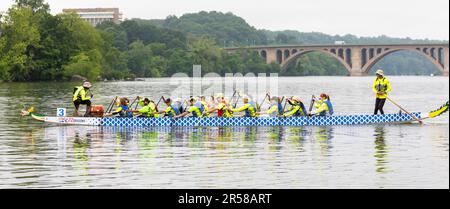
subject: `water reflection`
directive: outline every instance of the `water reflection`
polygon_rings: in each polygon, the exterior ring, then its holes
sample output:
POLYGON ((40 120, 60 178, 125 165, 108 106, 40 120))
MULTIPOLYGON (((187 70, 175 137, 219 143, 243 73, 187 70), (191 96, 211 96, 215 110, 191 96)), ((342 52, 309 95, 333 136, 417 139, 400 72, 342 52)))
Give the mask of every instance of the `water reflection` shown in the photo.
MULTIPOLYGON (((55 115, 55 107, 73 107, 69 100, 74 83, 0 83, 0 106, 8 108, 0 108, 0 188, 49 188, 53 187, 78 188, 212 188, 328 188, 448 188, 449 172, 449 124, 448 114, 427 121, 426 125, 306 127, 199 127, 195 128, 167 127, 120 128, 110 127, 53 127, 17 115, 17 111, 22 108, 21 103, 34 106, 39 113, 55 115)), ((281 78, 283 83, 279 90, 279 95, 295 95, 306 98, 318 89, 323 89, 333 95, 338 114, 369 114, 373 102, 369 85, 373 78, 326 78, 327 82, 321 77, 293 78, 281 78)), ((396 84, 395 98, 404 105, 411 107, 411 111, 427 111, 435 108, 448 98, 448 78, 408 77, 392 77, 392 82, 396 84)), ((113 90, 118 95, 131 97, 142 95, 157 98, 163 94, 169 94, 172 90, 166 79, 150 79, 145 82, 98 82, 94 86, 95 103, 107 106, 113 90)), ((392 113, 399 112, 395 106, 387 105, 385 111, 392 113)))
POLYGON ((316 142, 318 142, 320 149, 322 155, 329 155, 329 153, 333 147, 332 144, 332 140, 334 137, 333 127, 329 126, 331 127, 323 126, 325 127, 317 127, 317 129, 314 133, 313 136, 316 142))
POLYGON ((388 158, 388 146, 385 141, 385 134, 386 136, 385 130, 385 126, 376 126, 374 130, 375 144, 375 152, 374 156, 376 160, 376 165, 375 163, 376 171, 376 172, 381 173, 386 173, 389 171, 388 164, 389 162, 387 156, 388 158))
POLYGON ((54 126, 52 127, 35 128, 31 133, 27 135, 27 141, 32 144, 37 139, 33 136, 40 136, 44 132, 44 138, 51 139, 56 137, 57 140, 59 155, 64 156, 64 151, 66 151, 68 141, 72 141, 77 148, 84 148, 89 149, 90 145, 94 142, 98 144, 115 142, 116 146, 118 152, 129 143, 134 144, 140 149, 147 150, 153 149, 157 146, 221 149, 231 148, 237 146, 247 148, 254 148, 259 140, 266 140, 268 148, 273 151, 279 151, 288 146, 294 147, 300 151, 304 151, 304 143, 310 141, 318 145, 321 154, 327 155, 333 147, 332 142, 335 136, 334 127, 96 127, 74 126, 54 126))

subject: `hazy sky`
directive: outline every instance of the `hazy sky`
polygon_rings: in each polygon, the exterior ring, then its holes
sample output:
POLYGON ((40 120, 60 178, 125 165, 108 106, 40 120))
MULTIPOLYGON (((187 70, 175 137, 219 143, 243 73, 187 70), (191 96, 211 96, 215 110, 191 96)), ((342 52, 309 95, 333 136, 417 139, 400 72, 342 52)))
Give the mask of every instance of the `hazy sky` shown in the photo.
MULTIPOLYGON (((280 30, 288 29, 306 32, 316 31, 334 35, 354 34, 360 36, 371 36, 386 35, 395 37, 427 38, 432 39, 449 40, 449 0, 325 0, 47 0, 51 7, 53 13, 59 13, 63 8, 108 7, 119 7, 125 18, 161 19, 171 15, 179 15, 201 11, 214 11, 231 12, 242 17, 250 24, 259 29, 280 30)), ((13 0, 0 0, 0 11, 4 11, 13 4, 13 0)))

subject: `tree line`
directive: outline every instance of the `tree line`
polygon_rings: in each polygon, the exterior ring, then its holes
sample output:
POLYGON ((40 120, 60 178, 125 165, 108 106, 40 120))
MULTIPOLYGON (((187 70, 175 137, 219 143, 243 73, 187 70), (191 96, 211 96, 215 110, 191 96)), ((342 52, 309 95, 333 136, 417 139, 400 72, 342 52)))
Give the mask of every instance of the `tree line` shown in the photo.
MULTIPOLYGON (((302 33, 295 31, 285 31, 275 32, 257 29, 249 25, 245 20, 230 13, 204 12, 184 15, 180 17, 170 16, 163 20, 148 20, 136 19, 126 20, 118 24, 111 22, 103 22, 95 28, 72 13, 66 13, 55 15, 50 14, 49 5, 42 0, 15 0, 15 4, 5 13, 0 15, 0 81, 63 81, 72 79, 76 74, 92 80, 115 79, 123 79, 139 77, 167 77, 177 73, 192 74, 192 65, 201 64, 203 73, 213 72, 223 75, 227 73, 260 73, 281 72, 280 66, 275 63, 268 64, 255 52, 243 49, 236 53, 228 53, 221 48, 229 46, 263 45, 278 44, 328 44, 341 39, 349 43, 424 43, 435 42, 428 40, 394 39, 388 37, 360 38, 350 35, 340 37, 317 33, 302 33)), ((281 74, 288 76, 329 75, 347 75, 345 68, 334 58, 322 53, 311 53, 302 57, 281 74)), ((399 52, 375 65, 392 74, 420 74, 437 73, 433 65, 419 55, 399 52)))

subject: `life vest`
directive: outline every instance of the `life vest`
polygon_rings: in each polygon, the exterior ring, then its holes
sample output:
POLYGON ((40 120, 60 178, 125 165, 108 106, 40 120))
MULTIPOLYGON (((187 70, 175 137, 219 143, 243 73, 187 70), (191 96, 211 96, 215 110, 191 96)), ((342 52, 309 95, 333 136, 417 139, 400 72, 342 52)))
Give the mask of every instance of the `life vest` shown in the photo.
POLYGON ((173 117, 177 115, 178 115, 182 114, 180 112, 180 110, 177 105, 173 104, 170 105, 170 106, 172 110, 172 111, 168 113, 169 118, 170 117, 173 117), (173 115, 174 114, 176 115, 173 115))
POLYGON ((192 113, 193 116, 191 117, 202 117, 202 113, 198 107, 194 105, 195 106, 191 106, 189 109, 189 112, 192 113))
POLYGON ((325 101, 325 102, 327 105, 329 110, 329 114, 332 115, 334 114, 333 106, 332 103, 328 100, 325 101))
POLYGON ((256 104, 252 101, 248 103, 249 107, 245 110, 245 117, 253 117, 255 116, 256 108, 256 104))
POLYGON ((275 106, 277 109, 278 110, 269 114, 271 117, 277 117, 278 116, 280 112, 279 111, 279 105, 277 104, 272 105, 269 109, 270 110, 274 108, 275 106))
POLYGON ((132 112, 126 111, 130 108, 129 107, 128 105, 120 105, 121 111, 119 112, 119 116, 122 117, 133 117, 133 116, 132 112))
POLYGON ((301 116, 306 116, 307 115, 307 111, 303 103, 304 102, 300 102, 301 116))
POLYGON ((380 80, 381 79, 376 79, 375 83, 376 81, 376 83, 375 87, 377 91, 381 91, 384 92, 387 90, 387 86, 386 79, 384 77, 380 80))
POLYGON ((203 113, 205 110, 205 105, 201 102, 200 101, 196 103, 195 104, 194 106, 198 108, 201 113, 203 113))
POLYGON ((297 110, 294 114, 293 116, 297 117, 302 116, 302 109, 300 105, 297 104, 293 105, 292 109, 293 107, 293 109, 297 109, 297 110))
POLYGON ((75 87, 73 91, 73 101, 79 100, 83 101, 89 100, 91 99, 89 93, 90 90, 84 90, 86 89, 82 86, 77 86, 79 87, 75 87), (83 99, 84 97, 84 100, 83 99))
MULTIPOLYGON (((334 113, 333 107, 331 102, 329 100, 325 100, 324 103, 325 104, 327 105, 328 109, 328 113, 329 115, 333 115, 334 113)), ((322 116, 326 116, 327 114, 327 112, 325 111, 322 112, 318 115, 322 116)))
POLYGON ((294 104, 292 108, 294 109, 298 109, 297 110, 294 114, 293 116, 299 117, 302 116, 306 116, 306 110, 302 102, 301 102, 297 104, 294 104))
POLYGON ((143 108, 139 111, 144 114, 145 117, 155 117, 155 113, 157 112, 156 109, 156 105, 152 102, 147 105, 143 106, 143 108), (142 112, 140 111, 144 110, 147 112, 142 112))
POLYGON ((283 106, 282 103, 278 103, 277 106, 278 104, 278 115, 283 115, 284 114, 283 110, 283 106))

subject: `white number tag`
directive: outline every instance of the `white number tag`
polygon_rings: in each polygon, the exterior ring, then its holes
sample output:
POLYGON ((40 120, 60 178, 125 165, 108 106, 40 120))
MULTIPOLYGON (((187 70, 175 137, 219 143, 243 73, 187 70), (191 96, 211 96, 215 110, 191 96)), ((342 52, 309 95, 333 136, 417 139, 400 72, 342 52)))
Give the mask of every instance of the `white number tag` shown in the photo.
POLYGON ((57 117, 65 117, 66 115, 66 108, 57 108, 57 117))

